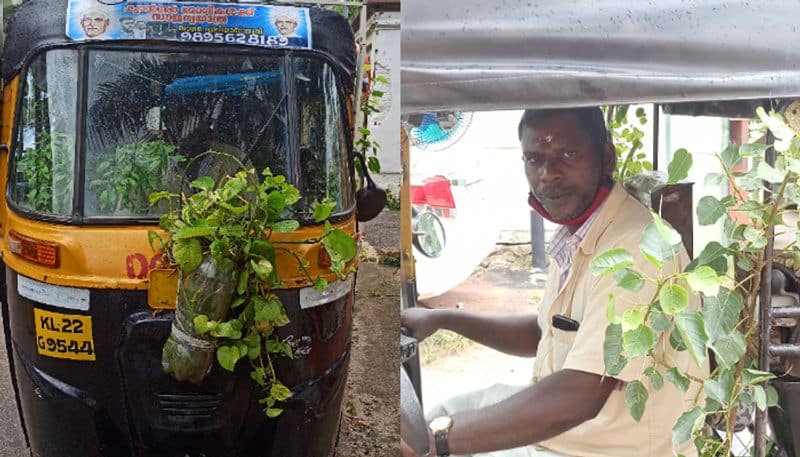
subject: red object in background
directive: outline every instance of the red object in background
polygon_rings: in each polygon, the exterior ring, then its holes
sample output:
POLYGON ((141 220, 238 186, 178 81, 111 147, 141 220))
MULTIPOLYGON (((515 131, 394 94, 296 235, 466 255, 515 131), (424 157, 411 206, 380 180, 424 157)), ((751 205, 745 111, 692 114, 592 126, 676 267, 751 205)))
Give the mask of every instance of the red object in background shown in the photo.
POLYGON ((411 198, 412 204, 419 205, 427 205, 438 208, 444 208, 455 209, 454 199, 452 194, 450 181, 445 176, 436 176, 424 179, 422 185, 411 185, 411 198))

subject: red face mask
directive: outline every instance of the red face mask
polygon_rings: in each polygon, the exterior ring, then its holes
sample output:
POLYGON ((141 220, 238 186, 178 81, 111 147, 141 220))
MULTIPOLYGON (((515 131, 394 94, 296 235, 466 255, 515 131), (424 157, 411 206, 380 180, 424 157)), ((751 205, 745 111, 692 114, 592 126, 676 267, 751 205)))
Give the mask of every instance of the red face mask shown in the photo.
POLYGON ((611 191, 611 187, 605 184, 601 184, 594 198, 590 204, 581 214, 574 218, 569 220, 558 220, 552 217, 538 201, 531 192, 529 195, 528 202, 531 207, 545 219, 554 223, 571 227, 579 227, 584 223, 605 200, 611 191))

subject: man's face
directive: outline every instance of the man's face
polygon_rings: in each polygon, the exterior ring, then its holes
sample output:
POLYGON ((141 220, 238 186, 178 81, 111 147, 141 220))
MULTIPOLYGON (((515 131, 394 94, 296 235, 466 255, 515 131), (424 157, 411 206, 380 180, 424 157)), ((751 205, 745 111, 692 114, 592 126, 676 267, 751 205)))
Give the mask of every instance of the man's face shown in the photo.
POLYGON ((83 16, 81 23, 87 37, 94 38, 104 33, 109 24, 109 19, 99 14, 88 14, 83 16))
POLYGON ((287 18, 279 18, 275 20, 275 25, 281 35, 284 36, 291 35, 295 30, 298 24, 294 21, 287 18))
POLYGON ((120 22, 121 27, 125 33, 132 33, 134 30, 135 21, 131 19, 122 19, 120 22))
POLYGON ((566 112, 557 114, 528 123, 522 130, 521 143, 526 174, 531 192, 551 216, 558 220, 568 220, 573 219, 585 211, 593 200, 604 175, 610 175, 614 165, 614 148, 609 144, 599 150, 588 133, 574 114, 566 112))

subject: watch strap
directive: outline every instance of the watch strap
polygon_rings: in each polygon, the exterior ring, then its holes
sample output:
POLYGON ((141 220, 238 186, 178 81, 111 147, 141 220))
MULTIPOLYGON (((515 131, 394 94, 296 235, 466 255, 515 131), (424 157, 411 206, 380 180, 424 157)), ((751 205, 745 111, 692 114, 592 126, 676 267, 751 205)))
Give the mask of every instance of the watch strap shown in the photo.
POLYGON ((435 443, 436 449, 436 453, 438 457, 448 457, 450 454, 447 440, 448 436, 448 430, 437 430, 434 434, 435 443))

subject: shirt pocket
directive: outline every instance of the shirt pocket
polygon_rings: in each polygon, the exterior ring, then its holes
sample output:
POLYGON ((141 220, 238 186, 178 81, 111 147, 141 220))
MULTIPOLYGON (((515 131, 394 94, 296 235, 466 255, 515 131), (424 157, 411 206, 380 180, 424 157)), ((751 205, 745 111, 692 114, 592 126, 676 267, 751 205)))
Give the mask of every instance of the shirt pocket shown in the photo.
POLYGON ((561 370, 566 359, 573 346, 578 331, 567 331, 555 328, 552 331, 553 337, 553 348, 552 361, 554 370, 561 370))

